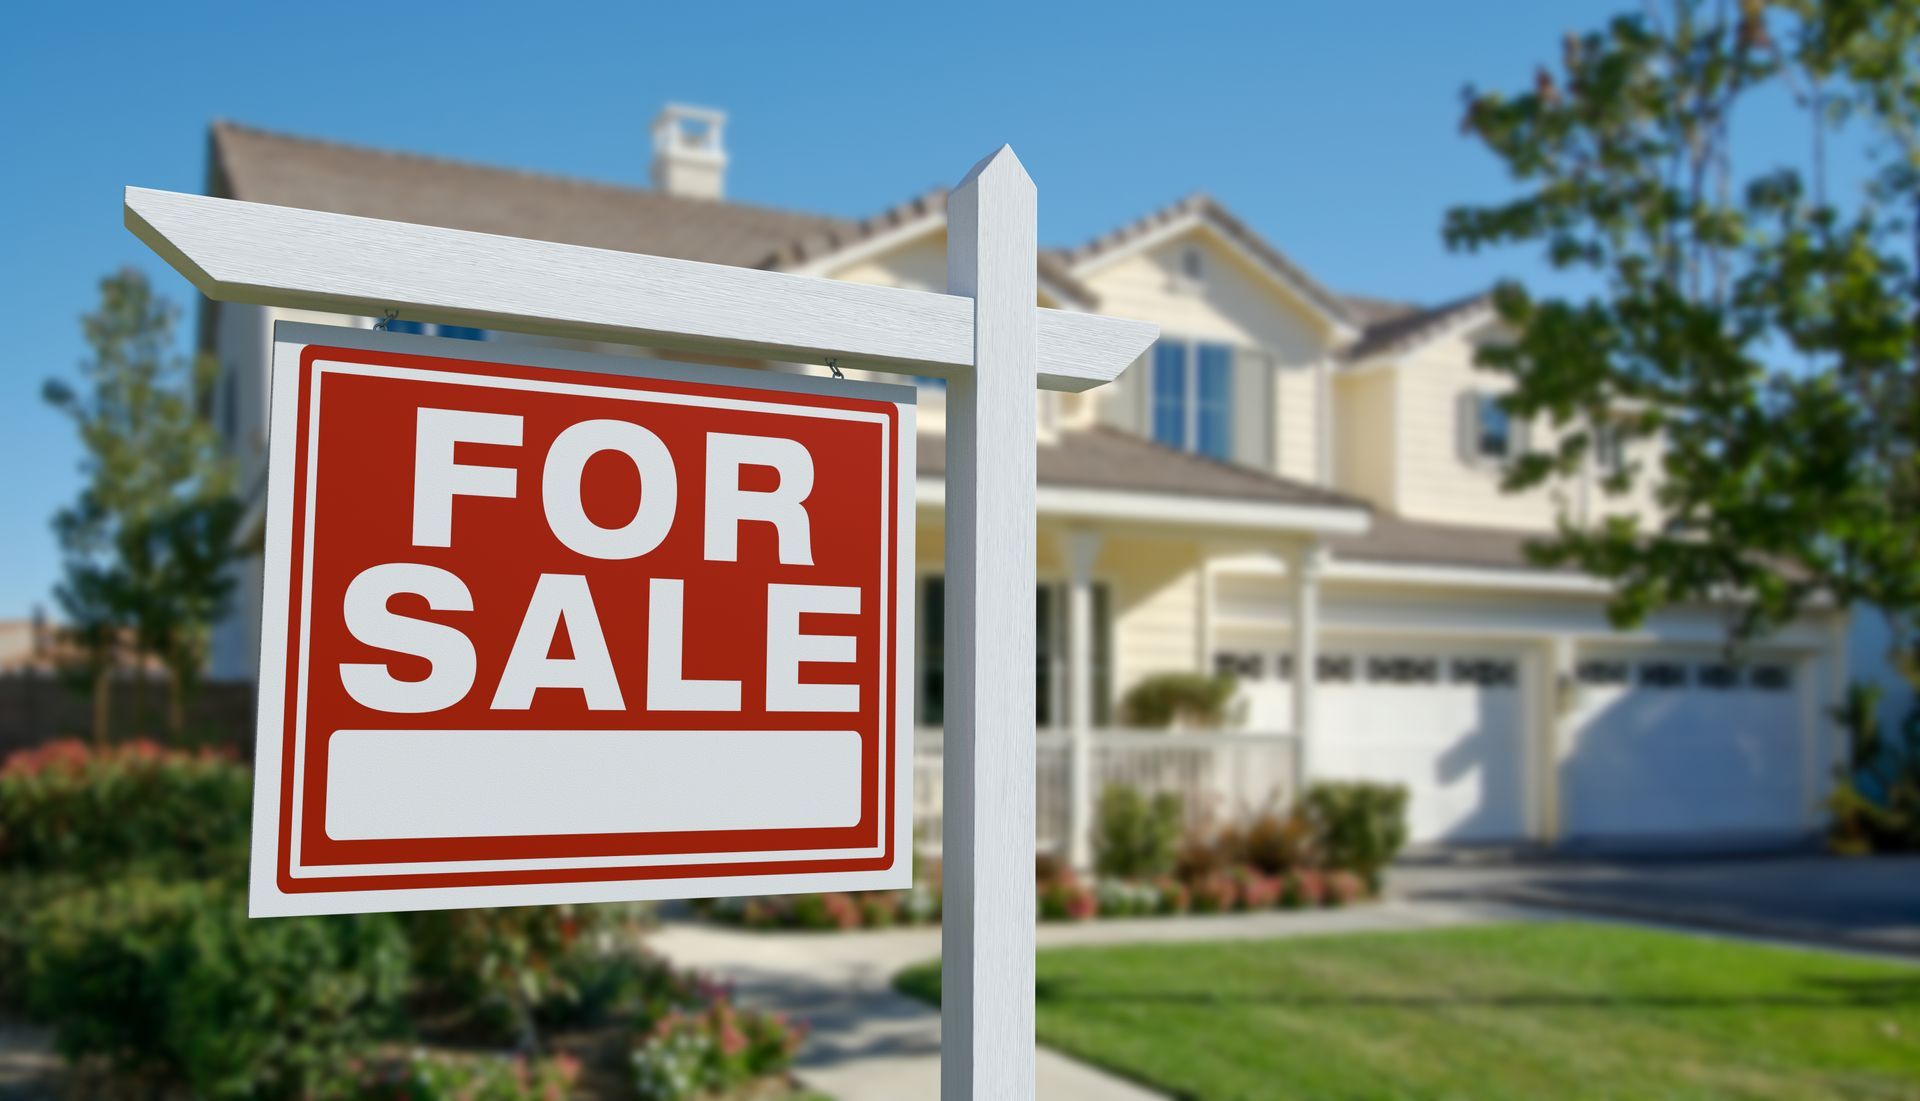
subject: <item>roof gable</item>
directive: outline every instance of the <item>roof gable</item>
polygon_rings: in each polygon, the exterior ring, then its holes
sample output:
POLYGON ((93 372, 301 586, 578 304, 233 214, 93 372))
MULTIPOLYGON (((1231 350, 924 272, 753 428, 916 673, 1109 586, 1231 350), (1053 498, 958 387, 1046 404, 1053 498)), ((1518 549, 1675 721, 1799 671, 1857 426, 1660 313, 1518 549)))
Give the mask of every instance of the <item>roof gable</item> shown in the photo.
POLYGON ((1358 327, 1344 299, 1329 290, 1208 195, 1196 193, 1059 255, 1081 277, 1117 260, 1150 248, 1201 225, 1212 230, 1229 247, 1238 251, 1254 268, 1288 290, 1313 314, 1337 332, 1354 332, 1358 327))

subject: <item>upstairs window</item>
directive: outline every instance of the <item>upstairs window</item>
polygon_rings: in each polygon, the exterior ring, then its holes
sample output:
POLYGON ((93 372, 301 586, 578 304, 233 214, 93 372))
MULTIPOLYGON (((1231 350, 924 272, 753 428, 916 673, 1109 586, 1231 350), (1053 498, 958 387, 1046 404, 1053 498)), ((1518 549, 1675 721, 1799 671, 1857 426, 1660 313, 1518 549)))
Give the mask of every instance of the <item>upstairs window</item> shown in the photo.
POLYGON ((1458 422, 1461 459, 1472 465, 1504 462, 1526 450, 1525 424, 1514 419, 1501 403, 1500 395, 1470 391, 1460 395, 1458 422))
POLYGON ((1150 384, 1149 422, 1154 440, 1167 446, 1194 452, 1224 461, 1232 459, 1233 349, 1223 344, 1162 340, 1154 346, 1150 384))
POLYGON ((387 323, 385 331, 418 335, 439 336, 445 338, 481 341, 489 338, 487 330, 473 327, 405 320, 395 318, 387 323))
POLYGON ((1478 402, 1477 451, 1482 458, 1504 459, 1512 453, 1514 443, 1510 416, 1492 395, 1481 395, 1478 402))

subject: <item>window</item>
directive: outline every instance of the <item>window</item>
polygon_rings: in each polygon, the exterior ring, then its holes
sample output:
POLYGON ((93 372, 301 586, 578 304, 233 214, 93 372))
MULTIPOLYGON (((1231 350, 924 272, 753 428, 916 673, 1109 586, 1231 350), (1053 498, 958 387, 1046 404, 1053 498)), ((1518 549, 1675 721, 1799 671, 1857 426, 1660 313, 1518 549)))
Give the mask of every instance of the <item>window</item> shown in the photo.
POLYGON ((1183 278, 1193 283, 1198 283, 1204 280, 1205 272, 1205 266, 1203 254, 1199 248, 1189 248, 1183 251, 1181 258, 1181 274, 1183 278))
POLYGON ((1450 664, 1450 674, 1452 682, 1460 684, 1471 684, 1486 688, 1511 687, 1517 685, 1517 669, 1515 661, 1483 658, 1454 658, 1450 664))
POLYGON ((1578 666, 1576 676, 1580 683, 1591 685, 1625 685, 1629 679, 1629 666, 1627 662, 1614 660, 1596 660, 1582 661, 1578 666))
MULTIPOLYGON (((1067 682, 1070 655, 1067 618, 1067 585, 1045 581, 1036 588, 1036 724, 1041 727, 1061 725, 1068 719, 1067 682)), ((944 577, 923 576, 918 587, 916 678, 917 690, 916 714, 919 725, 937 727, 944 722, 944 577)), ((1109 590, 1102 581, 1091 585, 1093 724, 1102 725, 1110 722, 1111 663, 1109 590)))
POLYGON ((1514 440, 1510 416, 1494 395, 1478 395, 1476 411, 1476 454, 1483 458, 1504 459, 1514 452, 1514 440))
POLYGON ((1684 686, 1687 682, 1687 667, 1684 663, 1669 661, 1650 661, 1641 663, 1639 670, 1639 682, 1643 687, 1664 688, 1675 688, 1684 686))
POLYGON ((1367 660, 1367 678, 1369 682, 1387 684, 1419 684, 1436 683, 1438 679, 1439 664, 1436 659, 1407 656, 1373 656, 1367 660))
POLYGON ((1255 652, 1221 652, 1214 656, 1214 671, 1217 676, 1229 676, 1238 681, 1260 680, 1264 675, 1264 656, 1255 652))
POLYGON ((1718 690, 1729 690, 1738 686, 1739 679, 1736 667, 1729 663, 1718 662, 1701 664, 1696 671, 1696 681, 1701 687, 1718 690))
POLYGON ((1347 656, 1322 655, 1317 660, 1316 681, 1328 683, 1351 683, 1354 679, 1354 658, 1347 656))
POLYGON ((1751 683, 1754 688, 1764 691, 1788 691, 1792 685, 1792 673, 1788 666, 1777 664, 1767 664, 1754 667, 1751 672, 1751 683))
POLYGON ((1232 458, 1233 380, 1233 349, 1223 344, 1163 340, 1155 344, 1152 363, 1149 420, 1153 439, 1164 445, 1225 461, 1232 458))
POLYGON ((1593 431, 1593 455, 1596 468, 1604 476, 1618 475, 1624 468, 1624 443, 1618 430, 1608 425, 1600 425, 1593 431))
POLYGON ((459 339, 480 341, 488 339, 488 330, 473 327, 405 320, 395 318, 388 321, 385 327, 388 332, 435 336, 451 339, 459 339))
POLYGON ((1155 344, 1151 382, 1151 421, 1154 440, 1167 446, 1184 449, 1188 439, 1188 389, 1186 361, 1187 345, 1168 340, 1155 344))

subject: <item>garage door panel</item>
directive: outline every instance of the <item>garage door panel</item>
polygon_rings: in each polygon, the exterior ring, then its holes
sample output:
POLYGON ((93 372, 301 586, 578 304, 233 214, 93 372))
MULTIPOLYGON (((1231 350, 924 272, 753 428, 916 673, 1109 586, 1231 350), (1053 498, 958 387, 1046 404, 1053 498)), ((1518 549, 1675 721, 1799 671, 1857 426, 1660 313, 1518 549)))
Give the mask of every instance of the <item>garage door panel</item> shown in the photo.
POLYGON ((1675 837, 1792 833, 1803 827, 1806 810, 1801 786, 1803 709, 1797 680, 1783 663, 1765 662, 1737 670, 1698 655, 1660 651, 1631 651, 1608 655, 1607 683, 1593 683, 1595 670, 1584 662, 1570 748, 1562 764, 1566 833, 1576 839, 1675 837))
MULTIPOLYGON (((1409 834, 1417 842, 1512 841, 1526 836, 1523 656, 1515 650, 1438 647, 1430 643, 1343 645, 1329 640, 1322 645, 1323 669, 1317 684, 1319 733, 1314 748, 1316 773, 1328 779, 1359 779, 1405 785, 1409 792, 1409 834)), ((1249 722, 1257 728, 1285 729, 1290 723, 1291 677, 1266 676, 1243 683, 1250 704, 1249 722)))

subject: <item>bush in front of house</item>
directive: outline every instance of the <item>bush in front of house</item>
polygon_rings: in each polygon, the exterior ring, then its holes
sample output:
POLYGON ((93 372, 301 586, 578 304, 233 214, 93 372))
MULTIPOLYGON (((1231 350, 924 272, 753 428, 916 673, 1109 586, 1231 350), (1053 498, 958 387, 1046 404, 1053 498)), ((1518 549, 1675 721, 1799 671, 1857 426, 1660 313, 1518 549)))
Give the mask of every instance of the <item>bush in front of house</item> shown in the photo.
POLYGON ((1208 675, 1196 673, 1162 673, 1145 678, 1132 687, 1122 699, 1121 711, 1126 723, 1132 726, 1153 729, 1165 729, 1176 725, 1185 726, 1216 727, 1224 724, 1228 704, 1236 689, 1236 679, 1227 675, 1208 675))
POLYGON ((1151 797, 1128 785, 1110 785, 1100 794, 1094 827, 1095 868, 1101 876, 1131 879, 1151 879, 1172 871, 1183 829, 1184 809, 1179 795, 1164 792, 1151 797))
POLYGON ((351 1066, 348 1080, 335 1090, 341 1101, 555 1101, 570 1096, 582 1068, 578 1060, 564 1054, 542 1059, 511 1056, 416 1052, 408 1059, 351 1066))
POLYGON ((414 959, 413 978, 424 996, 441 1004, 457 1007, 472 1038, 483 1042, 512 1043, 526 1049, 534 1045, 540 1014, 586 1016, 597 1007, 594 998, 612 999, 618 994, 591 974, 589 965, 610 957, 610 949, 633 951, 649 911, 632 904, 593 904, 422 911, 401 916, 414 959))
POLYGON ((163 882, 137 874, 109 884, 73 891, 46 905, 33 917, 27 954, 26 996, 30 1014, 52 1028, 57 1046, 68 1057, 102 1056, 124 1083, 145 1083, 154 1093, 170 1083, 185 1083, 202 1098, 303 1098, 320 1094, 360 1049, 401 1029, 400 1005, 407 986, 408 953, 401 927, 390 915, 249 920, 243 889, 216 881, 163 882))
POLYGON ((1317 829, 1325 866, 1354 872, 1362 878, 1370 891, 1378 891, 1384 870, 1407 841, 1406 813, 1408 793, 1403 785, 1356 782, 1319 782, 1309 788, 1305 797, 1306 813, 1317 829))
POLYGON ((631 1051, 632 1081, 640 1101, 675 1101, 726 1096, 746 1085, 785 1072, 804 1037, 804 1031, 780 1014, 738 1009, 726 998, 718 998, 696 1012, 672 1011, 659 1018, 644 1033, 631 1051))
POLYGON ((63 740, 11 754, 0 768, 0 869, 8 874, 56 872, 102 877, 125 865, 138 864, 169 873, 197 877, 244 867, 252 789, 251 770, 228 754, 209 750, 185 752, 142 741, 96 749, 76 740, 63 740))

